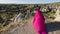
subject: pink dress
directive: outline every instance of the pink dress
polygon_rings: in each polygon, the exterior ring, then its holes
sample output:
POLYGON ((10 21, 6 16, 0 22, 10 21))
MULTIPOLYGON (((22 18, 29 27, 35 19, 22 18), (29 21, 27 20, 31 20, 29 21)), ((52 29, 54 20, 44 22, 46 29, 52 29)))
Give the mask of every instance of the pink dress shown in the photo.
POLYGON ((36 12, 35 17, 34 15, 33 25, 35 29, 38 34, 47 34, 45 23, 45 21, 44 17, 39 9, 37 9, 36 12))

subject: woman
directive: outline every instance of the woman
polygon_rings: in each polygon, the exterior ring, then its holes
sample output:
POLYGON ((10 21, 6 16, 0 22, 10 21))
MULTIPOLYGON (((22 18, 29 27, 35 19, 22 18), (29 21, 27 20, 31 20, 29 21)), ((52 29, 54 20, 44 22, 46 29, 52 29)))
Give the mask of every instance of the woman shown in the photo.
POLYGON ((34 17, 33 24, 33 25, 35 29, 38 34, 47 34, 45 23, 45 19, 40 10, 41 9, 36 9, 36 13, 34 17))

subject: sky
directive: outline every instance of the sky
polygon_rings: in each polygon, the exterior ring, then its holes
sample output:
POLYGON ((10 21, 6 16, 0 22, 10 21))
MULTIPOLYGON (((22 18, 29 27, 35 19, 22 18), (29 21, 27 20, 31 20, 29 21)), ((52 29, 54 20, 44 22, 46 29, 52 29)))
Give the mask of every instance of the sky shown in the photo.
POLYGON ((60 2, 60 0, 0 0, 0 3, 5 4, 10 4, 8 3, 13 4, 44 4, 49 3, 60 2))

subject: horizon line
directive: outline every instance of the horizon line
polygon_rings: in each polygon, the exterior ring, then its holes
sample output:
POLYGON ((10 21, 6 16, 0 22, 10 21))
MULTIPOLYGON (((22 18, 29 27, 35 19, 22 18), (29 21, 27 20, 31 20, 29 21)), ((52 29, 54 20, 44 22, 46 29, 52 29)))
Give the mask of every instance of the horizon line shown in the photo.
POLYGON ((0 3, 1 4, 49 4, 56 3, 60 3, 58 2, 52 2, 50 3, 0 3))

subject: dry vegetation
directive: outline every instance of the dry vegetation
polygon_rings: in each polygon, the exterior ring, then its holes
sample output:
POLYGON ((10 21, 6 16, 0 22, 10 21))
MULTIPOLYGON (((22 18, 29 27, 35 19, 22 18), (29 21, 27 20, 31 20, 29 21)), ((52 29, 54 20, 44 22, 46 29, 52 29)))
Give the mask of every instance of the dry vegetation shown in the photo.
MULTIPOLYGON (((3 20, 0 20, 3 22, 0 22, 0 31, 5 31, 6 30, 14 24, 13 22, 14 20, 13 21, 8 23, 9 24, 5 23, 6 20, 9 19, 13 18, 13 19, 17 16, 19 12, 23 12, 23 13, 26 17, 27 13, 27 10, 31 9, 29 10, 31 10, 31 14, 27 16, 25 20, 29 18, 34 16, 35 13, 33 13, 34 9, 35 8, 36 8, 34 4, 27 5, 19 4, 0 4, 0 16, 1 16, 3 20), (6 26, 3 25, 4 22, 5 24, 6 26), (28 18, 28 16, 29 16, 29 17, 28 18)), ((47 17, 49 18, 46 19, 50 18, 54 19, 54 16, 51 15, 54 15, 56 13, 54 12, 48 11, 50 12, 42 12, 45 17, 47 17), (48 16, 52 16, 51 17, 48 17, 48 16)), ((60 3, 54 3, 56 4, 52 3, 54 4, 35 4, 42 8, 43 6, 47 7, 45 6, 51 6, 54 7, 52 6, 56 7, 56 5, 59 6, 60 4, 60 3)), ((25 22, 23 21, 21 22, 19 23, 22 24, 24 23, 25 22), (23 23, 22 23, 22 22, 23 22, 23 23)))

